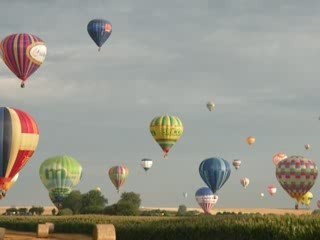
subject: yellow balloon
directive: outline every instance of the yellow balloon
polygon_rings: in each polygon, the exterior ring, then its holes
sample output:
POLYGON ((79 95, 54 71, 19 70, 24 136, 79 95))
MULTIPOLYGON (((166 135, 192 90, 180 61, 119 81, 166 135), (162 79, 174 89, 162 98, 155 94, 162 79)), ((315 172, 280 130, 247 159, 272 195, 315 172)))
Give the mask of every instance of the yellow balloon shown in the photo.
POLYGON ((255 143, 256 139, 253 137, 251 136, 247 138, 247 142, 249 145, 253 145, 255 143))
POLYGON ((178 117, 165 115, 164 116, 160 116, 156 117, 151 121, 150 126, 150 132, 153 137, 158 144, 159 144, 162 149, 164 153, 165 158, 166 157, 168 153, 173 146, 180 138, 183 134, 183 129, 184 131, 183 125, 181 121, 178 117))
POLYGON ((299 202, 304 205, 309 206, 311 202, 311 201, 313 198, 313 194, 310 192, 308 192, 304 195, 303 195, 299 202))

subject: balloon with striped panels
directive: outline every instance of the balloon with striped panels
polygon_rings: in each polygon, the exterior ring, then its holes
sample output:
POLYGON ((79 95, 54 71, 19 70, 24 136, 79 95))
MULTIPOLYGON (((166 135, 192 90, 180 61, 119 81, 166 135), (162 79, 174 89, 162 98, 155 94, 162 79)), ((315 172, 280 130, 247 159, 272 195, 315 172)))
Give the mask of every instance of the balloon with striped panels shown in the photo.
POLYGON ((211 214, 211 211, 212 209, 216 204, 218 200, 218 196, 213 194, 210 188, 206 187, 202 187, 197 190, 195 194, 195 198, 200 207, 201 207, 206 214, 211 214))
POLYGON ((4 186, 10 182, 19 173, 32 157, 38 145, 39 139, 39 131, 38 126, 35 120, 27 113, 17 109, 5 107, 0 107, 0 189, 4 191, 4 186))
POLYGON ((44 62, 47 52, 47 48, 43 40, 36 36, 31 34, 25 33, 19 34, 13 34, 8 36, 2 40, 0 44, 0 48, 1 56, 4 62, 7 66, 18 78, 22 80, 21 87, 24 87, 25 82, 40 66, 44 62))
POLYGON ((155 140, 160 146, 162 149, 164 153, 164 157, 166 157, 171 149, 181 137, 183 135, 184 129, 183 125, 181 121, 178 117, 174 116, 162 115, 164 116, 158 116, 154 118, 151 122, 149 127, 151 135, 152 135, 155 140))
POLYGON ((87 28, 88 33, 92 39, 96 44, 99 48, 99 52, 102 46, 107 40, 110 36, 112 32, 112 26, 110 22, 104 19, 93 19, 88 23, 87 28))
POLYGON ((298 156, 294 155, 287 158, 281 161, 277 164, 276 171, 276 177, 278 181, 283 188, 291 197, 295 199, 299 202, 303 195, 307 193, 313 186, 317 178, 318 174, 318 170, 315 162, 302 156, 298 156))
POLYGON ((223 185, 224 185, 229 178, 231 173, 231 168, 229 163, 225 160, 223 158, 213 157, 214 158, 209 158, 202 161, 199 166, 199 173, 201 177, 203 180, 212 191, 214 195, 223 185))
POLYGON ((153 160, 151 159, 145 158, 141 160, 141 165, 144 170, 147 171, 151 168, 153 164, 153 160))
POLYGON ((116 187, 118 194, 119 192, 120 187, 122 187, 125 183, 129 174, 129 169, 125 166, 114 166, 109 169, 108 174, 111 181, 114 185, 116 187))

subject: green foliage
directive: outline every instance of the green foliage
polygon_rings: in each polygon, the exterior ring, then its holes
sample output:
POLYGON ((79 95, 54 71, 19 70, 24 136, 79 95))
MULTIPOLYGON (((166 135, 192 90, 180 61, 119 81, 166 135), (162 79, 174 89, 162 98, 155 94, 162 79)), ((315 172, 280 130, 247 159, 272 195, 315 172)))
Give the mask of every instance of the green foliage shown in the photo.
POLYGON ((6 215, 14 215, 18 213, 18 209, 14 207, 6 209, 6 215))
POLYGON ((68 208, 72 210, 74 214, 79 214, 81 210, 82 206, 82 195, 80 191, 72 191, 68 196, 68 197, 64 199, 63 204, 62 203, 63 208, 68 208))
POLYGON ((187 207, 184 205, 179 205, 178 212, 177 211, 177 216, 186 216, 187 211, 187 207))
POLYGON ((229 240, 233 239, 242 240, 253 240, 258 239, 271 240, 275 239, 288 240, 311 240, 320 239, 320 218, 316 215, 305 215, 299 216, 289 215, 285 216, 269 215, 247 214, 223 214, 215 216, 204 216, 186 217, 182 218, 178 217, 128 217, 93 215, 52 216, 35 216, 31 217, 17 216, 0 216, 0 226, 9 229, 24 231, 36 231, 37 223, 50 222, 54 223, 56 232, 92 234, 95 224, 100 223, 108 224, 110 223, 114 224, 117 232, 117 240, 135 239, 154 240, 219 240, 224 239, 229 240))
POLYGON ((135 206, 137 205, 133 203, 128 201, 121 201, 121 200, 116 204, 115 205, 116 215, 125 216, 135 216, 139 215, 139 207, 135 206))
POLYGON ((82 195, 81 203, 82 207, 81 209, 81 213, 96 213, 95 211, 99 208, 101 212, 105 207, 105 206, 108 201, 109 200, 105 199, 101 192, 96 190, 92 190, 82 195), (90 212, 90 210, 92 210, 95 212, 90 212))
POLYGON ((140 194, 137 194, 133 192, 124 192, 121 194, 121 198, 118 202, 118 204, 127 203, 129 203, 139 209, 140 205, 141 205, 141 201, 140 194))
POLYGON ((64 216, 73 215, 73 211, 72 210, 68 208, 63 208, 65 209, 61 209, 58 213, 58 216, 64 216))
POLYGON ((54 207, 51 212, 52 212, 52 215, 56 215, 56 209, 54 207))
POLYGON ((33 207, 29 209, 29 213, 32 215, 42 215, 44 211, 44 208, 42 207, 31 206, 33 207))

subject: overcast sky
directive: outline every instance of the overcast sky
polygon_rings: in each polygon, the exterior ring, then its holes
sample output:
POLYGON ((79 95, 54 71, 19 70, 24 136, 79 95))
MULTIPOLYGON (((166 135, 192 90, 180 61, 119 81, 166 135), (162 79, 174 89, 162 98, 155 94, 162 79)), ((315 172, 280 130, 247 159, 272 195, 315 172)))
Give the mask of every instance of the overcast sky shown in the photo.
MULTIPOLYGON (((24 32, 34 34, 45 41, 48 48, 47 58, 37 72, 30 77, 25 89, 20 89, 20 83, 3 62, 0 62, 0 105, 18 108, 31 114, 38 122, 41 133, 39 146, 34 156, 22 171, 18 181, 0 205, 51 205, 47 191, 40 181, 38 170, 44 160, 54 155, 67 154, 79 160, 84 169, 83 178, 77 189, 85 192, 99 186, 111 204, 120 199, 106 172, 114 165, 125 164, 131 169, 127 182, 121 191, 133 191, 141 194, 142 206, 176 207, 180 204, 185 204, 189 207, 198 207, 193 195, 197 189, 205 186, 198 172, 200 162, 209 157, 220 156, 231 162, 236 158, 243 160, 241 168, 236 172, 232 167, 232 174, 220 192, 217 207, 264 207, 285 208, 294 206, 294 202, 277 182, 272 156, 281 150, 289 155, 303 155, 318 162, 320 125, 319 116, 320 33, 319 2, 294 0, 288 1, 209 0, 169 0, 161 1, 139 0, 114 1, 56 0, 47 1, 37 0, 0 0, 0 39, 10 34, 24 32), (185 126, 185 133, 178 143, 173 147, 168 160, 163 160, 161 150, 149 133, 149 123, 154 117, 165 113, 179 116, 185 126), (112 34, 100 52, 87 33, 87 23, 94 18, 105 18, 113 24, 112 34), (146 176, 140 165, 141 158, 153 158, 154 164, 146 176), (274 184, 279 188, 276 196, 272 198, 266 193, 268 184, 274 184), (256 136, 257 141, 253 148, 247 147, 246 138, 250 135, 256 136), (216 111, 209 112, 205 105, 210 99, 216 103, 216 111), (241 177, 250 178, 250 184, 245 191, 240 184, 241 177), (308 142, 313 148, 307 152, 304 147, 308 142), (260 192, 265 192, 265 199, 260 199, 260 192), (188 192, 188 198, 184 199, 183 192, 188 192)), ((315 197, 311 207, 315 208, 319 193, 319 182, 311 189, 315 197)))

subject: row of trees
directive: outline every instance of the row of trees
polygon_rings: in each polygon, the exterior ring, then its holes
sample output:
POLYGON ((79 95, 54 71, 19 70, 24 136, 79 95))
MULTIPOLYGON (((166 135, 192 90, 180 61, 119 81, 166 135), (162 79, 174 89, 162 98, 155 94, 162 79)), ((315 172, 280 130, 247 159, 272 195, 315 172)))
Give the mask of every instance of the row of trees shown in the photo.
POLYGON ((115 204, 106 207, 108 200, 104 197, 100 191, 96 190, 92 190, 83 194, 79 191, 72 191, 68 197, 64 201, 62 205, 63 209, 59 211, 58 215, 84 214, 97 214, 120 215, 138 215, 141 202, 140 195, 133 192, 126 192, 122 193, 120 200, 115 204))
POLYGON ((42 215, 44 211, 44 208, 42 207, 38 207, 34 206, 29 209, 27 208, 16 208, 14 207, 6 209, 5 215, 42 215))

